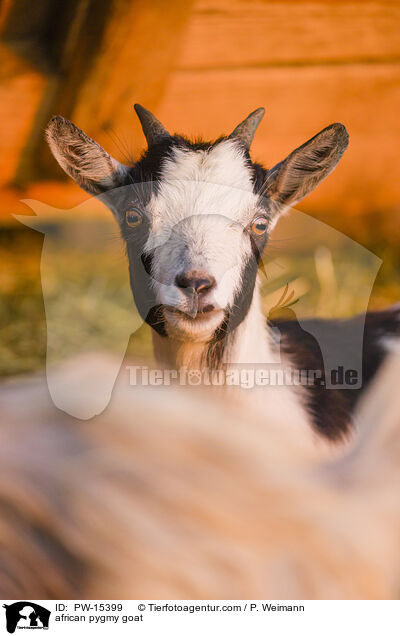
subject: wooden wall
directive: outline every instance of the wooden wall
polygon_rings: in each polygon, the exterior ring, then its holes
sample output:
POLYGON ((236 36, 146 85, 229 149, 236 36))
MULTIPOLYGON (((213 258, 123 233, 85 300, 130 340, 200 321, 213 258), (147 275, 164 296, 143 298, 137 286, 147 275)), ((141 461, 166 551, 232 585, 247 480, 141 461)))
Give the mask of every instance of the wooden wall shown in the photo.
POLYGON ((253 146, 254 156, 271 166, 330 122, 342 121, 350 132, 350 146, 337 171, 302 205, 303 209, 341 214, 360 214, 377 210, 400 214, 400 4, 396 2, 315 1, 311 2, 263 2, 259 0, 197 0, 189 21, 179 59, 168 81, 167 90, 158 112, 169 126, 208 137, 233 128, 242 117, 258 106, 266 106, 267 113, 257 133, 253 146))
MULTIPOLYGON (((267 107, 267 114, 258 131, 253 146, 254 156, 268 165, 280 160, 296 146, 333 121, 345 122, 350 134, 350 146, 339 168, 301 207, 306 210, 335 218, 358 217, 361 224, 380 214, 390 231, 397 231, 400 208, 400 162, 398 157, 400 137, 400 2, 327 0, 301 1, 223 0, 115 0, 111 4, 100 43, 81 81, 76 83, 74 99, 67 114, 122 159, 125 150, 138 153, 144 143, 131 108, 133 102, 138 101, 153 109, 169 129, 209 137, 229 131, 250 111, 261 105, 267 107)), ((26 62, 13 60, 7 75, 2 71, 0 90, 1 135, 5 141, 0 178, 8 192, 18 169, 26 140, 37 116, 46 75, 31 70, 26 62), (14 128, 7 123, 14 118, 19 123, 14 128)), ((50 203, 60 198, 53 182, 42 187, 30 181, 19 171, 21 184, 36 192, 52 193, 50 203)), ((82 197, 73 187, 68 186, 69 197, 82 197)))

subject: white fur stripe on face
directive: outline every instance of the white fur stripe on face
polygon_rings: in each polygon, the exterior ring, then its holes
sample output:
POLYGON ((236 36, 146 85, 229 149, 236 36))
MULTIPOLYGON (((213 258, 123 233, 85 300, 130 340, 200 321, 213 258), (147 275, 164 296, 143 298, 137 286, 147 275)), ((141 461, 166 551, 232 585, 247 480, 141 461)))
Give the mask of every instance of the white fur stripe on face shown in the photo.
POLYGON ((216 287, 206 296, 215 308, 225 310, 232 303, 242 284, 242 272, 253 254, 249 237, 244 230, 258 210, 258 197, 253 191, 252 173, 243 150, 237 143, 231 140, 226 140, 207 150, 175 147, 164 161, 157 187, 148 205, 151 226, 145 250, 153 253, 152 269, 153 279, 152 284, 160 304, 170 305, 185 312, 186 298, 182 290, 176 287, 175 278, 187 270, 202 270, 216 279, 216 287))
POLYGON ((219 214, 236 221, 248 221, 247 211, 257 204, 257 198, 253 191, 252 175, 242 148, 232 140, 226 140, 207 150, 191 150, 175 147, 163 163, 157 196, 151 201, 151 211, 156 222, 158 217, 176 223, 185 216, 196 214, 219 214))

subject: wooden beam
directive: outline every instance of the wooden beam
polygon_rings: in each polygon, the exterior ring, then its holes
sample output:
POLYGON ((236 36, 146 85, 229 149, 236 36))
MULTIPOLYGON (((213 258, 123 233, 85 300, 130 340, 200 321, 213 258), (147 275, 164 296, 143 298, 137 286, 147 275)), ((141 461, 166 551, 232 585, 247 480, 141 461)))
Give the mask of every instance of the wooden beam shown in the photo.
POLYGON ((331 66, 322 67, 241 69, 182 72, 177 71, 171 75, 166 94, 157 114, 169 130, 211 139, 230 132, 248 113, 260 106, 266 106, 267 113, 257 131, 252 147, 252 156, 268 166, 274 165, 295 148, 331 122, 340 121, 347 126, 350 136, 349 147, 335 172, 301 205, 302 209, 339 211, 350 214, 371 210, 379 211, 398 210, 400 198, 400 165, 398 159, 398 146, 400 138, 400 67, 396 64, 373 66, 356 64, 343 67, 331 66))
POLYGON ((400 60, 400 4, 390 1, 357 2, 345 0, 334 2, 323 0, 289 2, 285 1, 267 2, 260 0, 197 0, 186 30, 178 66, 180 70, 222 69, 292 65, 298 67, 303 65, 346 64, 357 61, 375 63, 400 60))
POLYGON ((0 185, 14 182, 20 161, 26 146, 27 140, 34 125, 37 110, 42 100, 46 84, 46 79, 28 63, 18 57, 4 45, 0 44, 0 134, 1 142, 0 165, 0 185))
POLYGON ((145 0, 116 0, 100 50, 84 83, 80 88, 78 98, 72 115, 74 122, 111 151, 119 159, 125 160, 144 146, 144 141, 138 121, 133 109, 133 104, 138 101, 150 109, 156 108, 163 95, 170 72, 176 62, 182 38, 192 5, 191 0, 153 0, 149 2, 145 0))

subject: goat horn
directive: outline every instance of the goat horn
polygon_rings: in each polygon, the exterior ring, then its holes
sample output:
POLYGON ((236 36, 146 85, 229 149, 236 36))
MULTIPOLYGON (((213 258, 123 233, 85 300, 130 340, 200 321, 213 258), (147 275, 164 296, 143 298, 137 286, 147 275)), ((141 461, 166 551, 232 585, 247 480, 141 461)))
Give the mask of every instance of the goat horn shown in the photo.
POLYGON ((170 136, 170 134, 156 117, 148 110, 139 104, 135 104, 134 107, 142 126, 143 131, 149 146, 150 146, 170 136))
POLYGON ((247 149, 249 149, 253 139, 254 135, 259 124, 265 113, 265 108, 260 107, 248 115, 248 117, 239 124, 229 136, 229 139, 237 139, 245 145, 247 149))

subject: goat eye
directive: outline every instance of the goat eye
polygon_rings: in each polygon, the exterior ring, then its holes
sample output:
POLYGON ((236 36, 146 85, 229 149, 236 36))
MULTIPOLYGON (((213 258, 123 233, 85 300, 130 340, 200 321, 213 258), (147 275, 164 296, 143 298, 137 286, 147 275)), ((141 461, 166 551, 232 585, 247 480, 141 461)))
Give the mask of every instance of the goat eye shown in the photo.
POLYGON ((142 215, 140 211, 136 209, 132 209, 127 211, 125 217, 127 225, 131 227, 135 227, 139 226, 142 222, 142 215))
POLYGON ((259 236, 263 235, 266 232, 267 228, 267 219, 263 217, 258 217, 252 222, 251 229, 253 233, 259 236))

